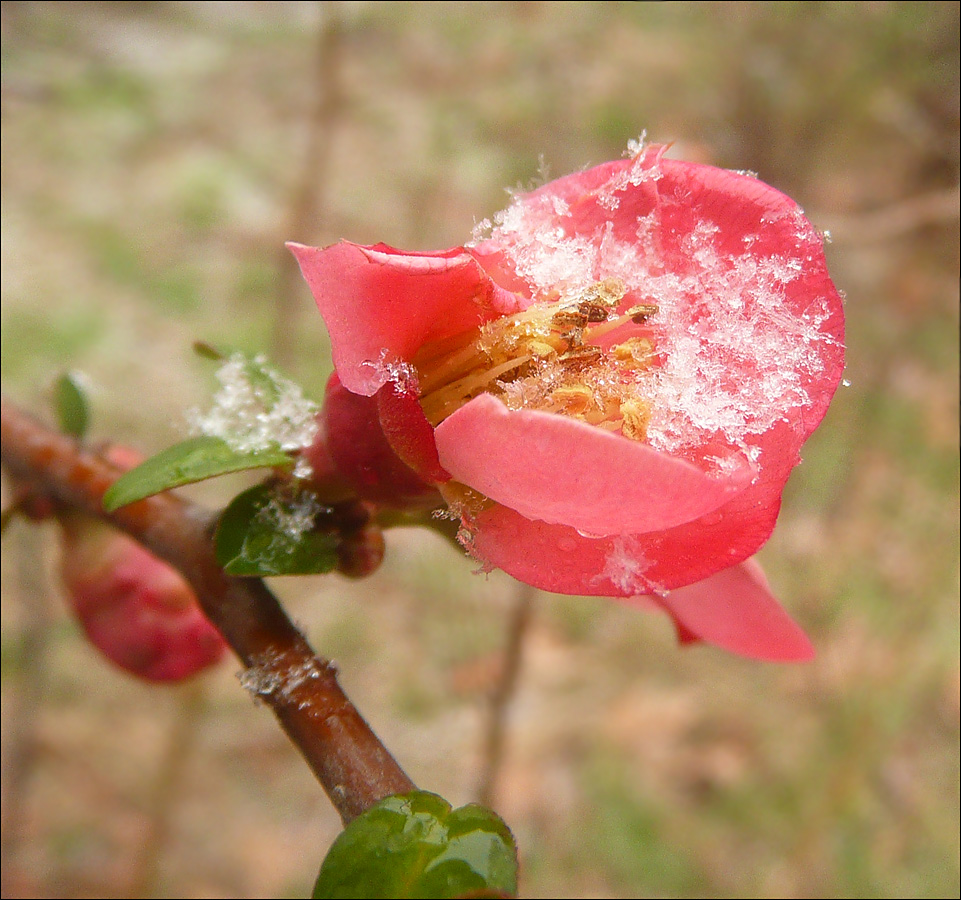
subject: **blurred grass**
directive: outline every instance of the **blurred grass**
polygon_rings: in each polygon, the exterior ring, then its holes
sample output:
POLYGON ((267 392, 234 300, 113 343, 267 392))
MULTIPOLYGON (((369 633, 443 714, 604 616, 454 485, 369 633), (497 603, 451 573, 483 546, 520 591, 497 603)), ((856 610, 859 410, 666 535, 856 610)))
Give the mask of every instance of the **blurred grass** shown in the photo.
MULTIPOLYGON (((212 371, 189 354, 194 338, 253 351, 269 348, 277 309, 295 352, 288 367, 318 395, 330 368, 327 340, 304 287, 283 298, 279 248, 285 238, 321 244, 341 238, 430 250, 462 243, 475 222, 505 205, 504 186, 530 183, 542 155, 554 176, 616 157, 643 128, 685 157, 753 171, 799 200, 817 225, 832 229, 829 264, 848 297, 848 380, 790 482, 777 532, 762 556, 779 595, 814 637, 819 659, 803 668, 761 666, 703 648, 677 651, 666 622, 613 602, 545 596, 538 602, 515 706, 499 807, 521 840, 524 896, 944 897, 958 894, 958 218, 958 4, 919 3, 41 4, 3 3, 2 389, 46 415, 49 387, 63 368, 82 369, 94 383, 95 432, 157 450, 181 433, 184 408, 207 402, 212 371), (321 123, 331 157, 318 178, 318 211, 301 233, 288 233, 309 144, 319 28, 337 14, 339 102, 321 123)), ((24 678, 35 678, 26 642, 37 590, 57 595, 56 578, 17 575, 16 549, 40 535, 42 560, 56 562, 53 530, 15 525, 3 543, 4 805, 8 808, 9 748, 30 727, 37 746, 16 823, 5 821, 4 896, 127 896, 137 882, 138 848, 154 817, 154 786, 181 702, 178 691, 145 688, 108 668, 81 640, 58 600, 47 640, 43 704, 23 715, 24 678)), ((462 804, 474 790, 484 696, 496 671, 512 584, 506 576, 470 577, 471 566, 433 538, 396 532, 383 570, 363 583, 311 578, 275 585, 320 651, 335 655, 348 691, 419 784, 462 804)), ((338 824, 335 814, 267 713, 251 708, 227 665, 204 680, 205 712, 181 782, 172 835, 148 892, 161 896, 304 896, 338 824)))

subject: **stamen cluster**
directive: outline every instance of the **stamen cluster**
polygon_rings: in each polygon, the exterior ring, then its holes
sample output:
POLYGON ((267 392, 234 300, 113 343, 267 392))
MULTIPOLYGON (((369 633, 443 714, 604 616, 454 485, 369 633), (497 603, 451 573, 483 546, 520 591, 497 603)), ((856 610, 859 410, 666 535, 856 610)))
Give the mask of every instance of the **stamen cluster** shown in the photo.
POLYGON ((480 393, 491 393, 512 409, 530 409, 567 415, 636 440, 645 440, 651 408, 638 389, 642 378, 649 378, 655 366, 654 333, 646 321, 658 312, 654 304, 637 304, 618 312, 628 291, 621 280, 611 277, 570 296, 535 303, 519 313, 494 320, 462 334, 423 346, 412 362, 417 373, 421 405, 429 422, 435 426, 480 393), (624 330, 621 341, 613 344, 609 336, 624 330))

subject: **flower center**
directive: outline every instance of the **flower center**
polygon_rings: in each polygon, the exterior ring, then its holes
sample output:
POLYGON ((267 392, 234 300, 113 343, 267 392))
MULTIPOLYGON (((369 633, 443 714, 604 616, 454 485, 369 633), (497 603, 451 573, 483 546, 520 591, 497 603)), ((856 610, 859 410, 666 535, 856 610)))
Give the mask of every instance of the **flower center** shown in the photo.
POLYGON ((652 331, 646 320, 657 312, 657 307, 649 304, 634 305, 622 312, 616 311, 628 291, 619 279, 609 279, 592 285, 578 294, 547 302, 537 302, 516 315, 496 319, 470 331, 424 346, 411 362, 417 371, 421 405, 428 420, 435 426, 474 397, 485 392, 497 396, 511 409, 527 408, 570 416, 638 440, 645 440, 651 407, 641 387, 656 363, 652 331))

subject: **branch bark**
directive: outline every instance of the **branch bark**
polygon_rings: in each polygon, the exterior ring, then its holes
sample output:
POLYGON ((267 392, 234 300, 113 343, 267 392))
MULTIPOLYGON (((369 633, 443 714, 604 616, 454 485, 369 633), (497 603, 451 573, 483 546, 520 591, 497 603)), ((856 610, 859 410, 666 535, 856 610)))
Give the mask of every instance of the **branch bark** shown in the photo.
POLYGON ((227 577, 216 561, 211 537, 216 518, 208 511, 169 493, 151 497, 108 514, 102 508, 103 495, 122 472, 90 449, 40 423, 6 398, 2 402, 2 461, 12 476, 53 500, 99 518, 123 530, 182 573, 193 588, 205 614, 220 631, 246 668, 242 682, 272 708, 280 723, 316 775, 345 824, 384 797, 413 790, 413 784, 340 688, 331 662, 316 655, 261 579, 227 577))

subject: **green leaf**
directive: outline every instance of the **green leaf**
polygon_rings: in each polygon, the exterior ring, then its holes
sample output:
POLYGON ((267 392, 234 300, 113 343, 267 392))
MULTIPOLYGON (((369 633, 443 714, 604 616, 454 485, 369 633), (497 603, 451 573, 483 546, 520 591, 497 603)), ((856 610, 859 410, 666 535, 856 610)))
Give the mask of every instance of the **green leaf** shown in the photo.
POLYGON ((516 896, 517 862, 513 838, 505 823, 491 811, 474 803, 453 811, 445 799, 431 793, 418 791, 386 798, 349 824, 334 842, 323 863, 313 893, 313 898, 415 898, 512 897, 516 896))
POLYGON ((201 358, 214 361, 223 361, 226 355, 212 345, 204 341, 196 340, 192 346, 194 352, 201 358))
POLYGON ((58 421, 62 431, 79 439, 85 438, 89 425, 89 407, 80 377, 75 373, 70 372, 62 374, 55 384, 55 404, 58 421))
POLYGON ((108 512, 168 489, 237 471, 265 467, 290 467, 293 463, 291 457, 277 446, 262 450, 236 450, 220 438, 204 436, 190 439, 166 449, 123 475, 105 494, 103 505, 108 512))
POLYGON ((324 511, 310 492, 302 489, 297 497, 285 497, 276 486, 262 484, 248 490, 236 497, 222 514, 216 534, 215 547, 217 558, 227 574, 238 576, 259 576, 319 574, 332 571, 338 564, 337 547, 339 539, 335 532, 317 530, 316 517, 324 511))

